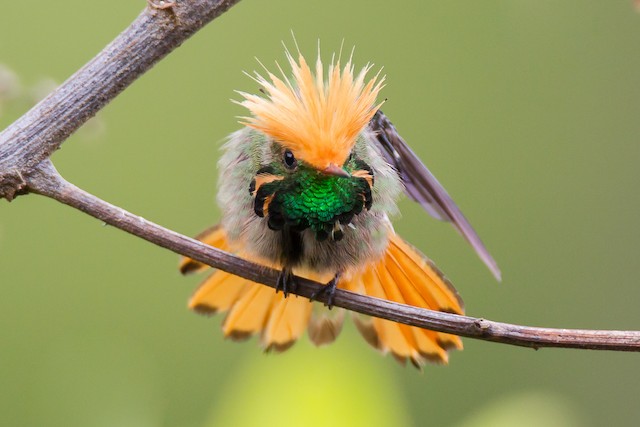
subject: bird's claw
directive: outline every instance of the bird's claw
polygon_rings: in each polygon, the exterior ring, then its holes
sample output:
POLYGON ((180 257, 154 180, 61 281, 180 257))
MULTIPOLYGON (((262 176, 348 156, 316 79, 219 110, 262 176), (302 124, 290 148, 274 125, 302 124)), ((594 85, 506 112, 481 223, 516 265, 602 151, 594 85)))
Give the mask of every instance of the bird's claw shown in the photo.
POLYGON ((317 300, 318 297, 325 294, 327 298, 325 304, 330 310, 333 306, 333 302, 339 278, 339 275, 337 275, 321 288, 316 291, 311 295, 310 300, 311 301, 317 300))
POLYGON ((295 292, 298 284, 291 270, 284 268, 280 273, 277 280, 276 287, 276 293, 282 291, 285 297, 289 297, 288 296, 290 292, 295 292))

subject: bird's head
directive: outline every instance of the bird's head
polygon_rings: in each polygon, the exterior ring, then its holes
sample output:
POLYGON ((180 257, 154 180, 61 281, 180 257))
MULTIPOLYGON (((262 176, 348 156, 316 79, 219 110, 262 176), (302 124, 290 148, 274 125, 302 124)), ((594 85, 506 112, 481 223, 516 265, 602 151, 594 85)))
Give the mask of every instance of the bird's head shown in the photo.
POLYGON ((372 65, 367 65, 355 76, 351 59, 341 68, 339 60, 329 66, 326 75, 319 55, 313 72, 300 53, 297 62, 288 51, 287 58, 292 70, 292 77, 282 79, 267 71, 268 79, 257 73, 253 78, 261 87, 262 96, 239 92, 245 99, 239 103, 250 111, 251 116, 242 118, 242 123, 265 135, 272 144, 272 161, 261 165, 249 190, 255 198, 254 209, 257 215, 266 217, 270 228, 280 230, 286 227, 299 231, 311 228, 319 241, 330 237, 339 241, 343 235, 342 225, 350 224, 354 216, 371 207, 374 172, 357 154, 354 149, 363 131, 381 104, 376 104, 376 97, 383 85, 384 78, 377 75, 366 82, 365 78, 372 65))

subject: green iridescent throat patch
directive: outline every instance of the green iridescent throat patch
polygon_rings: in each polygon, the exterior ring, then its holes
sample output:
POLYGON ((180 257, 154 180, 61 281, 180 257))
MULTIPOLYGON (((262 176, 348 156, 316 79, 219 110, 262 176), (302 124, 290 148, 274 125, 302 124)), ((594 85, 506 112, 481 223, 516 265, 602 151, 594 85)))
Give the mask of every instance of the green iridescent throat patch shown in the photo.
POLYGON ((280 230, 287 226, 296 231, 300 231, 309 228, 315 232, 318 240, 324 240, 330 235, 336 223, 346 224, 350 223, 354 216, 371 207, 371 189, 369 183, 365 178, 357 177, 342 177, 324 174, 310 168, 300 167, 295 173, 287 174, 284 179, 271 182, 263 185, 257 190, 255 204, 255 212, 260 216, 267 214, 269 227, 274 230, 280 230))

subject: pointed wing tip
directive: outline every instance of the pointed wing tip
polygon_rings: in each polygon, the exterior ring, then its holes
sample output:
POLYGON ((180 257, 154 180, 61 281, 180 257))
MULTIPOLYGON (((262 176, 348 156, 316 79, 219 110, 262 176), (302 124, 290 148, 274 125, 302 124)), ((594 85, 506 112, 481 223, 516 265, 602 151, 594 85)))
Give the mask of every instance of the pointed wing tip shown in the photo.
POLYGON ((502 282, 502 273, 495 260, 491 256, 488 252, 480 254, 482 260, 488 268, 496 280, 500 283, 502 282))
POLYGON ((496 265, 495 267, 490 269, 495 279, 500 283, 502 283, 502 274, 500 270, 496 265))

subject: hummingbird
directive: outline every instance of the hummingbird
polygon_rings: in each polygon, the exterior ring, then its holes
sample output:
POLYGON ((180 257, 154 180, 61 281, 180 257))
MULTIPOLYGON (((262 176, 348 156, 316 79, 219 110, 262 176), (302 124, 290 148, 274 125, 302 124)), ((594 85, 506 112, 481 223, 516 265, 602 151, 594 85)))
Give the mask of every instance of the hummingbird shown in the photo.
MULTIPOLYGON (((368 64, 356 73, 351 56, 343 66, 334 56, 326 70, 319 56, 311 67, 298 49, 297 58, 285 48, 290 74, 286 74, 279 65, 281 77, 267 71, 248 75, 260 86, 260 95, 238 91, 243 100, 236 102, 248 110, 249 114, 240 118, 242 128, 228 137, 218 164, 219 173, 217 201, 222 213, 220 223, 197 236, 202 242, 280 271, 276 290, 216 269, 199 287, 189 301, 189 308, 204 314, 227 312, 221 327, 225 336, 234 340, 243 340, 257 334, 263 350, 280 352, 289 349, 307 330, 310 340, 317 345, 329 344, 339 336, 345 315, 342 309, 330 310, 336 288, 424 308, 460 314, 464 313, 463 302, 450 281, 418 250, 394 232, 391 218, 398 214, 397 201, 403 192, 437 219, 450 222, 475 250, 496 278, 500 281, 500 270, 484 244, 443 187, 414 153, 380 109, 383 103, 376 101, 386 79, 378 73, 368 79, 372 66, 368 64), (296 275, 327 284, 310 299, 326 294, 327 308, 299 296, 288 296, 296 287, 296 275)), ((384 353, 390 353, 401 363, 409 362, 420 369, 426 362, 448 363, 448 350, 463 348, 458 336, 423 329, 354 313, 355 325, 367 342, 384 353)), ((204 264, 185 258, 179 267, 184 274, 207 269, 204 264)))

